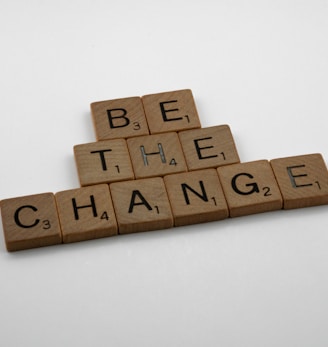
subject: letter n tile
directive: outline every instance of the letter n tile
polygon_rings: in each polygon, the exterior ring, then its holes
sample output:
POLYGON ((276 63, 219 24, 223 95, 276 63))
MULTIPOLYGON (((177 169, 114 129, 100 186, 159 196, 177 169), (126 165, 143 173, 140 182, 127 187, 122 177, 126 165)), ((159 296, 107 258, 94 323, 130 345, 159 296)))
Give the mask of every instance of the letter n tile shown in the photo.
POLYGON ((200 170, 184 173, 169 175, 164 177, 164 179, 172 209, 174 218, 175 226, 179 226, 206 222, 224 219, 229 216, 228 208, 218 176, 215 169, 208 169, 204 170, 200 170))

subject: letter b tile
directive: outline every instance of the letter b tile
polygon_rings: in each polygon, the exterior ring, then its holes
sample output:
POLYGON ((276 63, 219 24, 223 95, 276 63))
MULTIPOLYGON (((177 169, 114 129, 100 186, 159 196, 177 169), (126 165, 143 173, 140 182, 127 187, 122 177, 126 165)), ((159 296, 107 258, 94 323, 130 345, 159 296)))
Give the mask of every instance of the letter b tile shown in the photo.
POLYGON ((130 98, 125 98, 110 100, 95 102, 90 104, 97 140, 101 140, 121 138, 125 138, 149 134, 148 126, 144 112, 143 105, 140 97, 128 97, 130 98))
POLYGON ((266 160, 260 160, 252 162, 243 163, 220 167, 217 169, 230 212, 230 217, 234 217, 282 209, 282 199, 281 194, 273 173, 270 163, 266 160))
POLYGON ((53 193, 44 193, 40 194, 7 199, 1 201, 1 211, 3 227, 6 245, 8 251, 15 251, 44 246, 58 244, 62 242, 61 232, 54 195, 53 193))

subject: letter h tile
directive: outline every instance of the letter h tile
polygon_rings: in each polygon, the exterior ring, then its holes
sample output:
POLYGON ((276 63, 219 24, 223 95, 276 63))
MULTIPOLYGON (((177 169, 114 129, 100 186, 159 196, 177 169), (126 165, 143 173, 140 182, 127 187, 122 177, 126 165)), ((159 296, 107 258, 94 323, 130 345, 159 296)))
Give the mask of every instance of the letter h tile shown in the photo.
POLYGON ((136 179, 149 177, 162 176, 172 173, 185 172, 187 169, 184 157, 177 133, 173 132, 168 133, 158 134, 126 139, 135 175, 136 179))
POLYGON ((56 199, 63 238, 63 242, 67 243, 93 239, 116 235, 117 233, 117 225, 108 184, 101 184, 64 191, 56 193, 56 199))

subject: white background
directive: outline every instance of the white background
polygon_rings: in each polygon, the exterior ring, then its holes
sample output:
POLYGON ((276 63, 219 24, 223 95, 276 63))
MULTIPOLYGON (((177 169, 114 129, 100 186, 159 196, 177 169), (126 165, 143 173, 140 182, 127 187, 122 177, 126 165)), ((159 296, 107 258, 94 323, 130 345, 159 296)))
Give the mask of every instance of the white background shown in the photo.
MULTIPOLYGON (((66 0, 46 1, 0 0, 0 87, 1 99, 0 148, 1 154, 0 199, 45 192, 55 192, 79 187, 72 149, 74 145, 95 141, 89 106, 90 102, 188 88, 192 89, 203 127, 222 124, 230 124, 242 162, 320 152, 328 162, 327 118, 328 104, 328 0, 228 1, 218 0, 114 1, 110 0, 70 1, 66 0)), ((11 253, 6 252, 3 237, 0 238, 0 345, 5 346, 256 346, 328 346, 328 221, 327 206, 288 211, 280 211, 210 223, 11 253)))

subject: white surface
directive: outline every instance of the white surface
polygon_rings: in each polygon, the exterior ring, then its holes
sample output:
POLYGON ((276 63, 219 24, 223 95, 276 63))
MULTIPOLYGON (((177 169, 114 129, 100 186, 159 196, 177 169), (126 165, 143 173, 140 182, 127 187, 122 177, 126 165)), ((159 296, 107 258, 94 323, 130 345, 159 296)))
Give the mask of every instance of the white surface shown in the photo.
MULTIPOLYGON (((79 187, 72 149, 74 145, 95 140, 89 108, 90 102, 186 88, 192 89, 203 126, 230 124, 242 162, 321 152, 327 163, 328 153, 327 119, 328 103, 328 2, 324 0, 298 1, 192 1, 98 1, 24 1, 0 0, 0 18, 1 114, 0 139, 1 146, 0 199, 50 191, 54 192, 79 187)), ((281 211, 205 224, 13 253, 6 253, 3 237, 0 238, 0 345, 5 346, 259 346, 328 346, 328 255, 327 206, 288 211, 281 211)))

